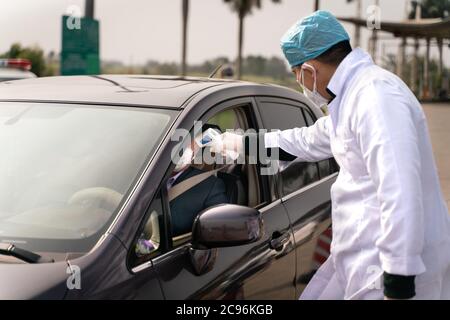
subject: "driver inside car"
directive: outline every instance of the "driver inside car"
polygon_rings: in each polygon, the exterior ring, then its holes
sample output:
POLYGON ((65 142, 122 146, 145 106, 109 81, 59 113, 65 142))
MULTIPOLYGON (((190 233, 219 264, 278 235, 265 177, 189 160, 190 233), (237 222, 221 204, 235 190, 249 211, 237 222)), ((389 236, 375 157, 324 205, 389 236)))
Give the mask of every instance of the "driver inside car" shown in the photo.
MULTIPOLYGON (((219 178, 209 170, 200 169, 191 163, 197 152, 201 152, 204 150, 196 144, 195 140, 193 140, 190 147, 185 149, 181 157, 167 182, 167 186, 170 204, 172 232, 174 237, 191 232, 192 227, 195 217, 203 210, 212 206, 230 202, 227 193, 226 185, 223 180, 219 178)), ((157 243, 143 234, 141 239, 137 240, 136 251, 137 256, 142 256, 151 252, 157 249, 157 243)), ((202 134, 210 128, 222 132, 218 126, 205 123, 202 127, 202 134)))

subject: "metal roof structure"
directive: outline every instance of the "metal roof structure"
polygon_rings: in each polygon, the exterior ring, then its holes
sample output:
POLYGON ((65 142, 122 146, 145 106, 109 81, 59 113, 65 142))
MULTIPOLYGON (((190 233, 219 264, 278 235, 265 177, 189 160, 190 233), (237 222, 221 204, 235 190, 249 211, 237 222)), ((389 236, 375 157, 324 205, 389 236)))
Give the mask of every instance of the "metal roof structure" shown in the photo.
MULTIPOLYGON (((442 19, 439 18, 435 19, 430 19, 408 20, 397 22, 381 22, 379 31, 383 31, 391 33, 396 37, 430 38, 435 38, 450 39, 450 18, 442 19)), ((348 22, 361 27, 366 27, 368 22, 364 19, 346 17, 342 17, 338 19, 344 22, 348 22)))
MULTIPOLYGON (((377 44, 378 38, 377 33, 380 31, 390 33, 395 37, 401 39, 399 50, 397 57, 396 74, 404 79, 409 85, 412 91, 421 98, 426 99, 435 99, 440 98, 445 99, 449 92, 448 83, 448 75, 446 75, 443 65, 443 43, 450 39, 450 18, 422 19, 418 18, 398 22, 380 21, 379 28, 373 29, 369 44, 369 50, 375 61, 377 54, 377 44), (430 43, 432 39, 436 40, 439 52, 438 71, 441 88, 434 88, 430 74, 430 43), (406 61, 406 48, 408 44, 408 37, 414 40, 413 45, 414 49, 411 67, 410 79, 405 79, 406 61), (420 40, 425 40, 425 46, 424 73, 419 75, 418 68, 418 53, 420 44, 420 40)), ((364 27, 368 27, 366 19, 350 17, 339 17, 340 21, 354 24, 357 29, 364 27)))

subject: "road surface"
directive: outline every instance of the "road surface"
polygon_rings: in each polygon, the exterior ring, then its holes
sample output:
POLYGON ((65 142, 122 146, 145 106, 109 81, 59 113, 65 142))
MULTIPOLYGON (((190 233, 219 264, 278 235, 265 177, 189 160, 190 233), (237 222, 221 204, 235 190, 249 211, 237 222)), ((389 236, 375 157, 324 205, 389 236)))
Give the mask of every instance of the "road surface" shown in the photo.
POLYGON ((432 104, 423 104, 424 111, 426 115, 432 142, 434 155, 438 170, 441 186, 448 208, 450 208, 450 103, 434 103, 432 104))

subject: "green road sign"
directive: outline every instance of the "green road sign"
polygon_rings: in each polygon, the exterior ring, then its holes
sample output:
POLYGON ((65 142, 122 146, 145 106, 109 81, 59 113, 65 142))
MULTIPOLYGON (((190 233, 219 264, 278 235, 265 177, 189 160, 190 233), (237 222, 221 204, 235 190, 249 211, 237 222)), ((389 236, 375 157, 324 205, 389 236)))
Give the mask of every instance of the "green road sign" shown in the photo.
POLYGON ((99 41, 99 23, 96 19, 81 18, 77 18, 69 16, 62 16, 62 41, 61 64, 61 75, 75 75, 96 74, 100 74, 99 41))

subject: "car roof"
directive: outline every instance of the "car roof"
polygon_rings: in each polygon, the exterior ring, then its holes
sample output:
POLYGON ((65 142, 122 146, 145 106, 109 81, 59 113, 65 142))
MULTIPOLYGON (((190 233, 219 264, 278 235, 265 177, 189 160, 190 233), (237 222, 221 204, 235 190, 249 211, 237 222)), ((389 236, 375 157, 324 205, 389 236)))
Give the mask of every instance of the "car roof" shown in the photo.
POLYGON ((154 107, 174 109, 181 109, 187 106, 189 101, 200 100, 206 96, 210 96, 215 93, 220 99, 230 98, 234 96, 252 96, 257 95, 276 96, 303 102, 311 108, 317 117, 323 115, 319 108, 315 106, 297 91, 281 86, 269 84, 259 84, 242 81, 223 79, 192 77, 168 76, 133 75, 101 75, 97 76, 63 76, 47 77, 0 82, 0 101, 52 102, 108 105, 117 106, 154 107))
POLYGON ((61 76, 0 82, 0 100, 54 101, 63 102, 76 102, 85 103, 142 106, 151 106, 171 108, 181 108, 186 101, 194 95, 201 91, 212 87, 234 82, 236 82, 232 80, 168 76, 127 75, 102 75, 98 76, 61 76))
POLYGON ((0 70, 0 81, 4 81, 20 79, 35 78, 36 76, 35 74, 29 71, 23 70, 16 68, 5 68, 1 67, 0 70))

